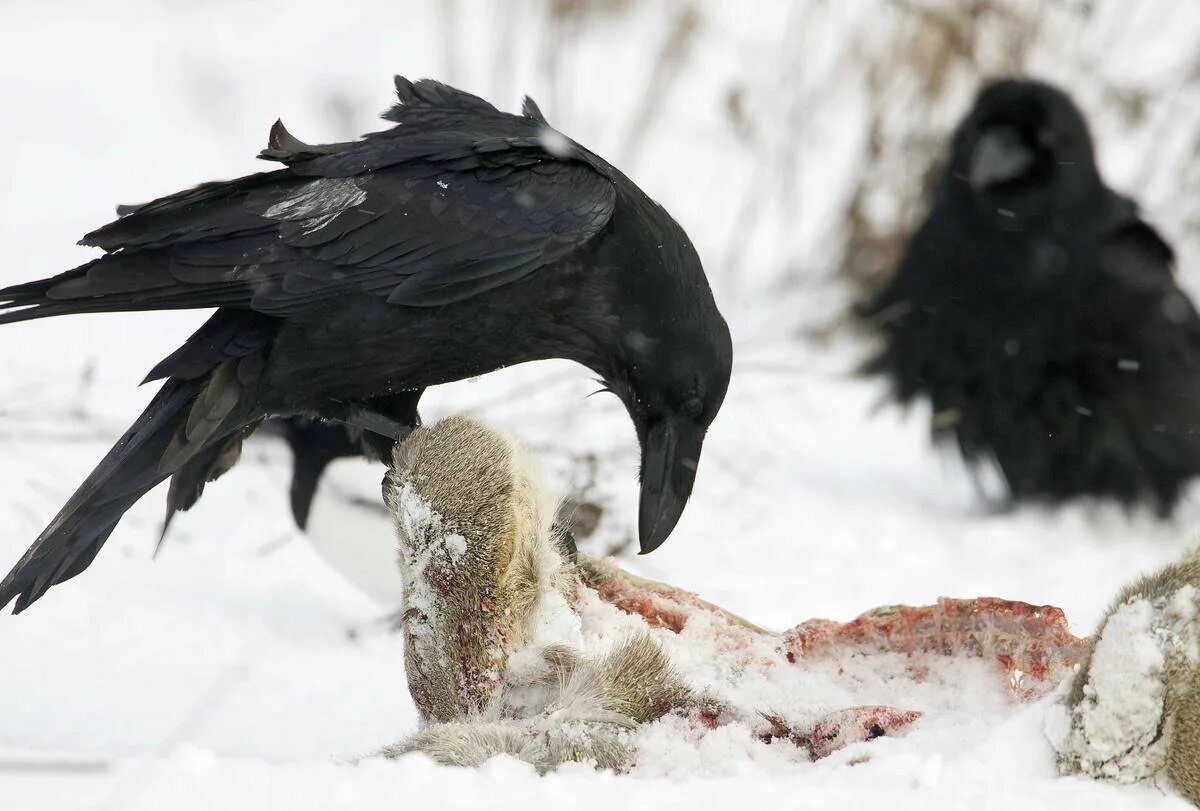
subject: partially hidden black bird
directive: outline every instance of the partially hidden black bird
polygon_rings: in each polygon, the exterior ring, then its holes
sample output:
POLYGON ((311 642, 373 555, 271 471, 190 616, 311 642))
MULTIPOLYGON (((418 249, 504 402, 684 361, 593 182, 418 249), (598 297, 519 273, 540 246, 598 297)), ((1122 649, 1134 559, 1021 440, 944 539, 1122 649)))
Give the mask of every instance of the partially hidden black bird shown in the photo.
POLYGON ((106 255, 56 277, 0 289, 0 324, 75 313, 218 308, 205 324, 146 377, 167 380, 144 412, 96 468, 0 584, 0 604, 20 612, 52 586, 84 571, 127 509, 155 484, 171 476, 167 515, 193 505, 207 482, 234 463, 241 440, 266 417, 296 415, 350 424, 390 443, 417 422, 417 403, 424 388, 528 361, 564 357, 592 369, 627 406, 641 447, 639 534, 643 553, 658 547, 674 528, 690 494, 705 432, 723 402, 732 364, 731 340, 693 246, 679 225, 616 168, 552 128, 530 98, 519 117, 444 83, 395 79, 399 102, 383 116, 397 125, 353 142, 309 146, 276 124, 260 157, 285 164, 283 169, 207 184, 134 207, 118 208, 119 218, 82 239, 106 255))
MULTIPOLYGON (((289 502, 294 521, 300 530, 306 530, 308 521, 321 479, 327 467, 336 460, 351 457, 363 457, 383 463, 383 452, 390 450, 392 443, 388 437, 359 429, 355 426, 298 416, 272 418, 261 422, 258 433, 278 436, 288 445, 293 457, 289 502)), ((385 514, 386 508, 381 501, 378 508, 385 514)))
POLYGON ((1083 495, 1110 497, 1126 504, 1149 503, 1164 515, 1171 513, 1187 480, 1200 471, 1200 318, 1173 278, 1173 250, 1140 215, 1136 203, 1110 189, 1100 176, 1086 119, 1065 92, 1037 81, 1003 80, 985 86, 954 135, 926 218, 913 235, 893 277, 860 312, 881 333, 881 347, 864 368, 887 377, 896 398, 905 404, 922 397, 932 402, 934 438, 955 443, 968 463, 994 461, 1007 485, 1010 502, 1058 503, 1083 495))

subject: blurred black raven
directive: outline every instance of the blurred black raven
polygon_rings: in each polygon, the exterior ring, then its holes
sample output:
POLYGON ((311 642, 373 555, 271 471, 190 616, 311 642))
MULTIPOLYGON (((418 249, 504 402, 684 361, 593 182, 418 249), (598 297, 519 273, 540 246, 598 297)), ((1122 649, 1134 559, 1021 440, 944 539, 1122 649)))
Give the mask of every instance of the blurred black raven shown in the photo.
POLYGON ((1187 479, 1200 471, 1200 318, 1172 277, 1172 248, 1140 217, 1137 204, 1107 188, 1096 166, 1090 134, 1082 114, 1063 92, 1039 82, 1004 80, 986 86, 953 136, 944 172, 933 193, 930 212, 909 243, 895 275, 862 311, 883 335, 882 347, 865 368, 889 376, 895 396, 904 404, 924 396, 932 400, 934 437, 955 442, 967 462, 995 460, 1013 499, 1055 503, 1086 494, 1113 497, 1126 504, 1146 500, 1164 514, 1171 512, 1187 479))
POLYGON ((265 416, 296 414, 352 424, 373 434, 395 439, 413 424, 423 388, 538 359, 569 358, 593 370, 626 404, 642 449, 639 531, 642 551, 652 551, 668 537, 689 498, 705 432, 723 402, 731 367, 731 341, 692 243, 677 223, 617 169, 550 127, 531 99, 518 116, 501 112, 482 99, 434 81, 396 78, 399 101, 384 117, 398 125, 355 142, 309 146, 276 124, 261 157, 283 163, 284 169, 208 184, 122 211, 120 219, 84 237, 83 244, 104 248, 105 256, 56 277, 0 289, 0 323, 76 313, 217 307, 215 315, 146 377, 167 380, 149 405, 0 584, 0 608, 16 598, 16 612, 88 566, 125 511, 156 483, 172 476, 168 513, 194 504, 206 482, 233 464, 241 441, 265 416))

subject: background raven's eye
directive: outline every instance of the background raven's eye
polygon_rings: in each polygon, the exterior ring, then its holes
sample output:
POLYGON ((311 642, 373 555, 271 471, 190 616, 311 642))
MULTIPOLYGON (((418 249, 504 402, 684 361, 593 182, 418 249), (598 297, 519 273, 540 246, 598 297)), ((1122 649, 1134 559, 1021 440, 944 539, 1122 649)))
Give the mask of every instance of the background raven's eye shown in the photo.
POLYGON ((698 417, 704 410, 704 403, 699 397, 691 397, 682 404, 681 410, 687 416, 693 418, 698 417))

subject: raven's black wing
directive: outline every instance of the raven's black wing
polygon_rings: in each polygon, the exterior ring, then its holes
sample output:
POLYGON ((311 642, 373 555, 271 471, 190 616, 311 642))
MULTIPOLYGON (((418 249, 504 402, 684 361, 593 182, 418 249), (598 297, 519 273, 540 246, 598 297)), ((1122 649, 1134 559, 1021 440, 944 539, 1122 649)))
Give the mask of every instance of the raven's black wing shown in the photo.
POLYGON ((1080 301, 1080 337, 1076 344, 1089 347, 1085 379, 1098 397, 1086 404, 1096 438, 1089 463, 1098 467, 1107 459, 1119 459, 1124 476, 1137 479, 1137 489, 1155 495, 1161 510, 1169 511, 1187 478, 1200 474, 1200 315, 1174 280, 1171 249, 1148 224, 1135 220, 1115 228, 1100 241, 1098 271, 1080 301))
POLYGON ((1084 329, 1091 330, 1092 345, 1110 343, 1121 346, 1129 361, 1141 365, 1142 356, 1158 358, 1159 362, 1200 369, 1200 317, 1189 299, 1178 286, 1174 273, 1174 257, 1172 249, 1150 225, 1137 218, 1117 224, 1097 239, 1096 274, 1079 281, 1085 288, 1079 296, 1084 329))
POLYGON ((249 308, 270 315, 293 315, 342 292, 372 293, 398 305, 434 306, 466 298, 519 278, 574 251, 606 227, 615 206, 616 188, 578 146, 550 128, 530 103, 523 117, 501 113, 481 99, 435 82, 396 81, 401 102, 386 115, 399 126, 353 143, 311 146, 298 142, 277 125, 263 157, 287 163, 287 168, 223 183, 211 183, 128 210, 124 217, 86 236, 82 242, 106 249, 108 255, 54 278, 0 289, 0 323, 75 312, 216 307, 249 308))

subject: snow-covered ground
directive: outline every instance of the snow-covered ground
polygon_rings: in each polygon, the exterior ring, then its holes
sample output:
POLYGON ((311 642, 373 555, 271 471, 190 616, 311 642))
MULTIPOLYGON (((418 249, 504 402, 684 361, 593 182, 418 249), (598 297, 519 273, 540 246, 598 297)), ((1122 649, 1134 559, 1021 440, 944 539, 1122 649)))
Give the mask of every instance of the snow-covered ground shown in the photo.
MULTIPOLYGON (((927 447, 924 414, 879 407, 882 386, 850 374, 864 348, 847 335, 822 344, 793 337, 843 303, 844 292, 828 283, 820 237, 840 213, 821 196, 844 200, 858 143, 835 130, 861 112, 862 88, 846 88, 843 118, 799 131, 807 149, 794 230, 773 226, 774 191, 760 208, 744 205, 746 188, 770 186, 776 175, 736 155, 737 141, 715 118, 726 102, 724 77, 756 71, 782 57, 760 45, 789 7, 773 2, 754 21, 738 20, 730 3, 704 7, 701 72, 684 74, 648 136, 636 111, 670 21, 650 5, 593 19, 562 53, 544 46, 557 35, 537 2, 519 3, 516 18, 471 3, 201 4, 144 1, 128 3, 10 3, 0 6, 0 256, 0 284, 56 273, 89 257, 73 240, 110 218, 113 205, 260 168, 252 159, 276 115, 307 140, 336 140, 373 128, 372 114, 387 105, 392 72, 451 78, 511 109, 528 89, 556 125, 620 162, 696 236, 736 336, 737 368, 725 407, 709 437, 691 505, 671 540, 653 556, 622 561, 639 573, 687 588, 763 625, 781 629, 816 615, 846 620, 877 604, 931 602, 938 596, 992 595, 1062 606, 1078 634, 1089 633, 1119 585, 1198 541, 1200 491, 1194 491, 1169 524, 1102 504, 996 513, 953 459, 927 447), (761 215, 749 256, 731 264, 731 220, 761 215), (732 162, 719 172, 688 165, 726 153, 732 162), (712 202, 736 197, 735 212, 712 202)), ((654 776, 617 777, 576 767, 543 779, 507 760, 473 771, 438 768, 421 759, 350 762, 413 730, 417 718, 405 688, 401 639, 386 632, 381 609, 329 568, 293 529, 285 504, 290 458, 282 445, 262 440, 175 527, 157 560, 152 560, 163 496, 155 491, 132 510, 91 568, 18 617, 0 616, 0 809, 375 808, 419 804, 474 808, 485 802, 661 807, 1116 808, 1187 808, 1171 792, 1057 778, 1037 706, 1000 721, 968 706, 901 739, 874 741, 865 764, 839 755, 813 765, 782 764, 734 746, 714 746, 654 776)), ((203 319, 196 312, 68 319, 0 328, 0 568, 14 561, 149 397, 135 382, 203 319)), ((538 449, 595 453, 617 522, 634 523, 636 453, 632 431, 615 398, 597 396, 583 369, 547 362, 445 387, 426 398, 426 418, 470 410, 501 424, 538 449)), ((382 533, 370 522, 343 531, 382 533)))

